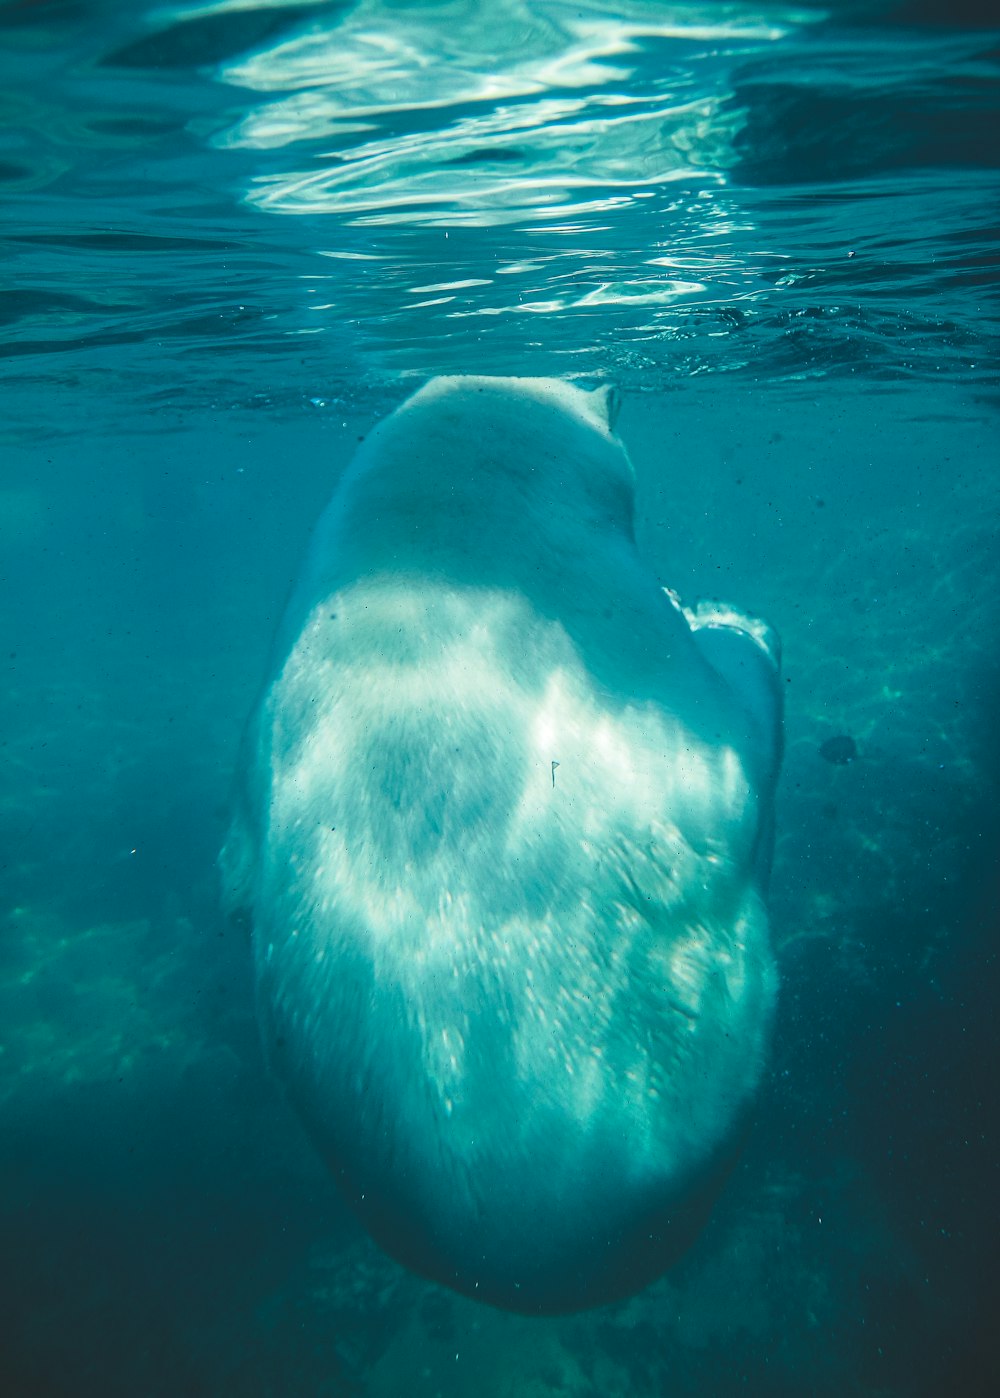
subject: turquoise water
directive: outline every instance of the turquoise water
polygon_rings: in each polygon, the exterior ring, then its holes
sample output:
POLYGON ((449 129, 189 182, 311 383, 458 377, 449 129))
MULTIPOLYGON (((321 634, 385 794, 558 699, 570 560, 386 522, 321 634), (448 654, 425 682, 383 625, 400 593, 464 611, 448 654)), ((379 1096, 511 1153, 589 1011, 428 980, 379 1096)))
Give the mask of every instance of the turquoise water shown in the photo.
POLYGON ((997 1392, 997 776, 997 79, 1000 15, 986 4, 515 3, 136 6, 43 0, 0 5, 2 416, 0 420, 0 547, 6 681, 0 699, 6 779, 0 792, 0 1394, 315 1395, 895 1395, 997 1392), (474 1305, 403 1272, 360 1233, 264 1068, 257 1040, 246 942, 218 913, 216 867, 240 732, 305 538, 359 437, 431 373, 464 371, 618 383, 624 395, 619 429, 637 468, 640 544, 663 580, 687 596, 724 595, 771 620, 784 640, 787 733, 770 901, 782 983, 773 1058, 750 1139, 711 1221, 683 1262, 628 1302, 556 1321, 515 1317, 474 1305))

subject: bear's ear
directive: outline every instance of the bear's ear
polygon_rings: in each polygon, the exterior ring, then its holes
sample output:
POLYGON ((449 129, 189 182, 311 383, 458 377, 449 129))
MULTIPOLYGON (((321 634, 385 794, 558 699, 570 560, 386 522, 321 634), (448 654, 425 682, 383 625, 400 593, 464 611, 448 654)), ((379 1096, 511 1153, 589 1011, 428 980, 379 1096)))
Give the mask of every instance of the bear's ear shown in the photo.
POLYGON ((594 418, 602 425, 606 427, 608 431, 613 431, 618 417, 621 405, 621 395, 616 386, 606 385, 590 392, 589 399, 594 418))

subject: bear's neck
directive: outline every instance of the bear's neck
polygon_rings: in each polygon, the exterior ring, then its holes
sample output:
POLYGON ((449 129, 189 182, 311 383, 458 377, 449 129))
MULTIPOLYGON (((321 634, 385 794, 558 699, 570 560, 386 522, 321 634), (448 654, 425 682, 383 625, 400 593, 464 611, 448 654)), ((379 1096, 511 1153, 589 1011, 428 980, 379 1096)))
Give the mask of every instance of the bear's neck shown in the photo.
POLYGON ((398 477, 386 491, 373 490, 369 481, 362 500, 343 499, 336 540, 331 539, 331 554, 339 557, 341 567, 358 576, 381 572, 426 575, 464 585, 513 588, 552 605, 567 604, 606 582, 609 569, 616 573, 636 557, 631 520, 624 511, 612 512, 604 501, 524 491, 522 481, 509 482, 509 488, 493 488, 486 512, 474 479, 449 484, 412 482, 410 489, 401 489, 398 477))

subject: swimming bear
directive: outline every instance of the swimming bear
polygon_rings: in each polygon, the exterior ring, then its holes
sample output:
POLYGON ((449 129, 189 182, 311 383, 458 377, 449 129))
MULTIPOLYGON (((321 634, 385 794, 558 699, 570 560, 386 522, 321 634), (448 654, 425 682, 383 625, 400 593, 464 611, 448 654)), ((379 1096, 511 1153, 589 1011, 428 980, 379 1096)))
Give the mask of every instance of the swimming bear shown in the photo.
POLYGON ((615 394, 542 378, 436 377, 370 432, 321 518, 277 637, 272 669, 245 736, 236 812, 221 858, 227 906, 251 922, 259 1012, 269 1060, 364 1225, 388 1252, 421 1274, 500 1307, 529 1312, 580 1310, 633 1292, 661 1273, 691 1239, 733 1157, 763 1068, 777 984, 764 902, 782 729, 777 640, 766 625, 719 602, 685 608, 640 559, 633 534, 634 472, 614 429, 615 394))

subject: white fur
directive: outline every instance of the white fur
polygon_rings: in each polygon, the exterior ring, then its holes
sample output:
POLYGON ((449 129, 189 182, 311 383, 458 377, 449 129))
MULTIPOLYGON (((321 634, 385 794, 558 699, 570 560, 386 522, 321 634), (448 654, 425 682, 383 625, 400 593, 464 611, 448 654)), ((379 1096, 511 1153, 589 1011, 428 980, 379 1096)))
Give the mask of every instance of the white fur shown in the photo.
MULTIPOLYGON (((251 916, 262 1013, 277 1069, 364 1216, 387 1247, 438 1278, 512 1306, 583 1305, 628 1288, 618 1251, 669 1221, 723 1154, 759 1080, 776 983, 757 877, 777 758, 767 734, 695 645, 687 615, 667 599, 637 557, 631 531, 632 468, 611 429, 612 401, 550 380, 435 379, 371 434, 322 520, 281 634, 275 672, 248 734, 244 793, 223 858, 230 902, 251 916)), ((655 1247, 634 1284, 658 1267, 655 1247)))

